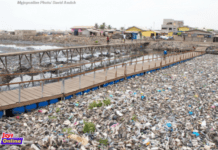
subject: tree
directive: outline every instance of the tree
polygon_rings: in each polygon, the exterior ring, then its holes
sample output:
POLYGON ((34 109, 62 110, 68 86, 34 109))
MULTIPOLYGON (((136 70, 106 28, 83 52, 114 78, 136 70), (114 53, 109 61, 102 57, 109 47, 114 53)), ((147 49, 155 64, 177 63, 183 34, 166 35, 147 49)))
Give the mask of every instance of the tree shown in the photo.
POLYGON ((112 28, 111 25, 108 25, 108 29, 111 29, 112 28))
POLYGON ((95 25, 96 30, 97 29, 99 28, 99 27, 97 23, 95 25))
POLYGON ((121 31, 125 30, 124 27, 121 27, 120 30, 123 30, 121 31))
POLYGON ((106 26, 104 22, 101 26, 100 24, 100 29, 105 29, 106 26))
POLYGON ((181 36, 181 32, 178 32, 177 35, 180 36, 181 36))
POLYGON ((105 28, 104 25, 100 25, 100 29, 104 29, 105 28))

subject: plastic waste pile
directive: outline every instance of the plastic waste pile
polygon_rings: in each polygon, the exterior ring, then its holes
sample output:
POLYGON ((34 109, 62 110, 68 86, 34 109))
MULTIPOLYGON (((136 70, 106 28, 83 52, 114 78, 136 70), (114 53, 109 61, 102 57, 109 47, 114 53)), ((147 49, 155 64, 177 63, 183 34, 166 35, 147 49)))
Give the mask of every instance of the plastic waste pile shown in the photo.
MULTIPOLYGON (((152 150, 161 149, 181 149, 185 150, 198 149, 203 149, 210 150, 218 147, 218 135, 217 131, 218 125, 218 95, 217 91, 218 77, 218 58, 214 55, 205 55, 175 66, 139 77, 137 77, 103 88, 69 100, 65 100, 31 112, 8 118, 4 118, 0 121, 1 133, 13 133, 15 137, 24 137, 24 141, 23 145, 13 146, 18 148, 47 149, 55 150, 58 149, 79 149, 83 150, 94 149, 110 149, 108 150, 119 149, 127 150, 138 149, 143 150, 148 149, 152 150)), ((11 145, 0 145, 0 149, 8 149, 13 147, 11 145)))

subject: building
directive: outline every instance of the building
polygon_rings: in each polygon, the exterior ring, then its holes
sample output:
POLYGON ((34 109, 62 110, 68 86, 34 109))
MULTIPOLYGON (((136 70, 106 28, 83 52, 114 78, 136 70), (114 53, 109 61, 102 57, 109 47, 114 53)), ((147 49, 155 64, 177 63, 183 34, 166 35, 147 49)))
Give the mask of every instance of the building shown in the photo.
POLYGON ((91 35, 96 36, 100 36, 100 31, 95 30, 91 29, 85 29, 82 31, 82 35, 88 37, 93 36, 91 35))
POLYGON ((139 31, 125 31, 124 34, 126 35, 126 39, 137 39, 139 34, 139 31))
POLYGON ((183 33, 186 35, 188 35, 188 37, 198 37, 209 38, 213 37, 213 34, 211 32, 200 30, 190 30, 183 33))
POLYGON ((7 31, 7 34, 10 35, 15 35, 15 31, 7 31))
POLYGON ((157 32, 153 31, 149 30, 151 31, 144 31, 142 32, 142 36, 149 37, 153 36, 157 36, 159 34, 157 32))
POLYGON ((132 27, 127 28, 126 31, 133 31, 140 32, 149 30, 145 27, 132 26, 132 27))
POLYGON ((75 26, 71 28, 71 30, 75 36, 82 35, 82 33, 84 30, 91 29, 95 29, 95 27, 93 26, 75 26))
POLYGON ((189 31, 191 29, 187 26, 182 26, 184 27, 179 27, 178 30, 178 32, 182 32, 189 31))
POLYGON ((15 35, 20 36, 35 36, 37 32, 35 31, 37 30, 15 30, 15 35))
POLYGON ((167 32, 167 33, 170 32, 177 32, 179 27, 183 27, 184 26, 184 22, 183 21, 179 21, 171 19, 165 19, 164 18, 163 23, 161 27, 162 31, 167 32))
POLYGON ((8 33, 7 32, 6 30, 0 30, 0 35, 4 35, 8 33))
POLYGON ((148 30, 147 28, 132 26, 134 27, 130 27, 127 29, 125 30, 127 31, 131 32, 129 31, 134 32, 141 32, 141 34, 143 37, 147 37, 156 36, 156 32, 154 31, 148 30))

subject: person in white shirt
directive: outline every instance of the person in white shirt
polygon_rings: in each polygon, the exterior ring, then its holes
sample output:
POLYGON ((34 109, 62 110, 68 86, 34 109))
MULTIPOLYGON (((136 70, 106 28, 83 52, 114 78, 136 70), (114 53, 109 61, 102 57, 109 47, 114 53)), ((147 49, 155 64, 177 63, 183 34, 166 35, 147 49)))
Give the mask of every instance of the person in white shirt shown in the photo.
POLYGON ((124 44, 125 42, 126 35, 124 34, 123 34, 124 44))

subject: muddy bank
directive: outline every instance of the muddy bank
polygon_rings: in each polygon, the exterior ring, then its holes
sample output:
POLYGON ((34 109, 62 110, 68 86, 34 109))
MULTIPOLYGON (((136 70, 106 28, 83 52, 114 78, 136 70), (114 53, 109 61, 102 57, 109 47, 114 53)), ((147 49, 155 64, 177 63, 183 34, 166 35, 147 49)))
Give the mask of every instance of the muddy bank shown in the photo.
POLYGON ((187 43, 176 41, 160 41, 156 42, 152 42, 146 47, 149 49, 157 50, 161 51, 165 50, 172 51, 179 51, 194 50, 193 48, 194 47, 192 46, 197 47, 197 44, 191 43, 187 43))

